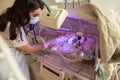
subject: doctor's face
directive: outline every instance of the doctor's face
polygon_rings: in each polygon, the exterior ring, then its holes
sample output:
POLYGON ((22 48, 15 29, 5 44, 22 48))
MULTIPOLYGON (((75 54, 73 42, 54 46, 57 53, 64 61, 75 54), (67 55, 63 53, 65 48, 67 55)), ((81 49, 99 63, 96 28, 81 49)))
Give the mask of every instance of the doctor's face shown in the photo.
POLYGON ((28 23, 32 24, 35 24, 39 22, 39 18, 41 11, 41 9, 39 8, 29 13, 30 17, 30 22, 28 23))

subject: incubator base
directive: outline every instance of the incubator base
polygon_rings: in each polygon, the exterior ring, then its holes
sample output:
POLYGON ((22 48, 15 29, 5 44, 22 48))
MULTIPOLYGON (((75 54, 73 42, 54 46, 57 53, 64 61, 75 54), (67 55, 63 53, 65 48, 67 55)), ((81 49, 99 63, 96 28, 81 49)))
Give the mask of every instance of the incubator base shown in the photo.
MULTIPOLYGON (((90 65, 93 63, 87 63, 84 61, 72 62, 74 63, 68 62, 64 60, 58 55, 56 54, 57 55, 53 54, 55 55, 51 54, 46 54, 43 56, 37 54, 38 60, 41 59, 43 60, 40 60, 41 65, 40 70, 42 72, 40 72, 42 75, 42 77, 45 77, 46 74, 45 73, 43 74, 44 71, 48 71, 46 72, 51 74, 49 75, 53 75, 51 79, 58 80, 69 80, 66 78, 71 78, 69 79, 76 77, 74 78, 78 78, 75 80, 93 80, 94 73, 94 69, 93 65, 90 65), (56 73, 60 75, 61 77, 56 76, 56 73)), ((48 80, 50 79, 45 79, 48 80)))

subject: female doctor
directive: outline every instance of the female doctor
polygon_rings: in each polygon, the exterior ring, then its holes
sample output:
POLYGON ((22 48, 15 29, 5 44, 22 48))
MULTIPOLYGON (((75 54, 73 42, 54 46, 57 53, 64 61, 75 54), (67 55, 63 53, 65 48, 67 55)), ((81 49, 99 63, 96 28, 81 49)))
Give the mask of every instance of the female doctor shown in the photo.
POLYGON ((26 63, 24 51, 31 52, 29 53, 33 52, 32 53, 38 50, 44 49, 44 44, 42 42, 38 44, 30 45, 26 37, 25 31, 24 31, 23 27, 29 23, 35 24, 35 23, 39 22, 39 16, 41 12, 41 11, 43 8, 43 4, 38 0, 0 0, 0 9, 1 7, 0 12, 0 35, 2 35, 3 36, 5 41, 6 41, 12 52, 12 54, 15 59, 18 63, 21 70, 27 79, 28 80, 30 80, 29 72, 28 67, 26 63))

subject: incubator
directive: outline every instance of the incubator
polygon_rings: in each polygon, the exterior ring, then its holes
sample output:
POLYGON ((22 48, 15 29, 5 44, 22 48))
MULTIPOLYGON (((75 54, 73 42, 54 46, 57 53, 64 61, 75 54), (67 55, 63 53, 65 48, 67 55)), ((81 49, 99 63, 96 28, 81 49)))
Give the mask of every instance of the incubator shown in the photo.
POLYGON ((94 76, 95 53, 96 49, 96 45, 99 37, 97 27, 96 25, 89 22, 85 21, 81 19, 77 19, 69 17, 68 16, 60 29, 56 30, 47 27, 43 27, 41 26, 40 32, 40 36, 44 43, 45 41, 48 46, 48 48, 44 50, 36 52, 37 58, 39 62, 40 60, 40 72, 41 76, 45 78, 45 80, 83 80, 93 80, 94 76), (50 75, 48 76, 46 78, 46 75, 50 75))

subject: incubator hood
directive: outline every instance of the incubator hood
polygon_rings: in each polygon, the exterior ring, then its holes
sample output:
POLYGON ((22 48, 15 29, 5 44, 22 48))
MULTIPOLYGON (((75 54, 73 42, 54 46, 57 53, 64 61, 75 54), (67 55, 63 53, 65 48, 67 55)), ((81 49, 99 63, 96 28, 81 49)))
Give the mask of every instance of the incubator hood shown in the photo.
POLYGON ((49 12, 45 7, 43 10, 40 16, 40 24, 47 27, 54 29, 59 29, 66 18, 68 14, 68 12, 66 10, 58 8, 51 7, 50 10, 51 8, 51 12, 49 12))

